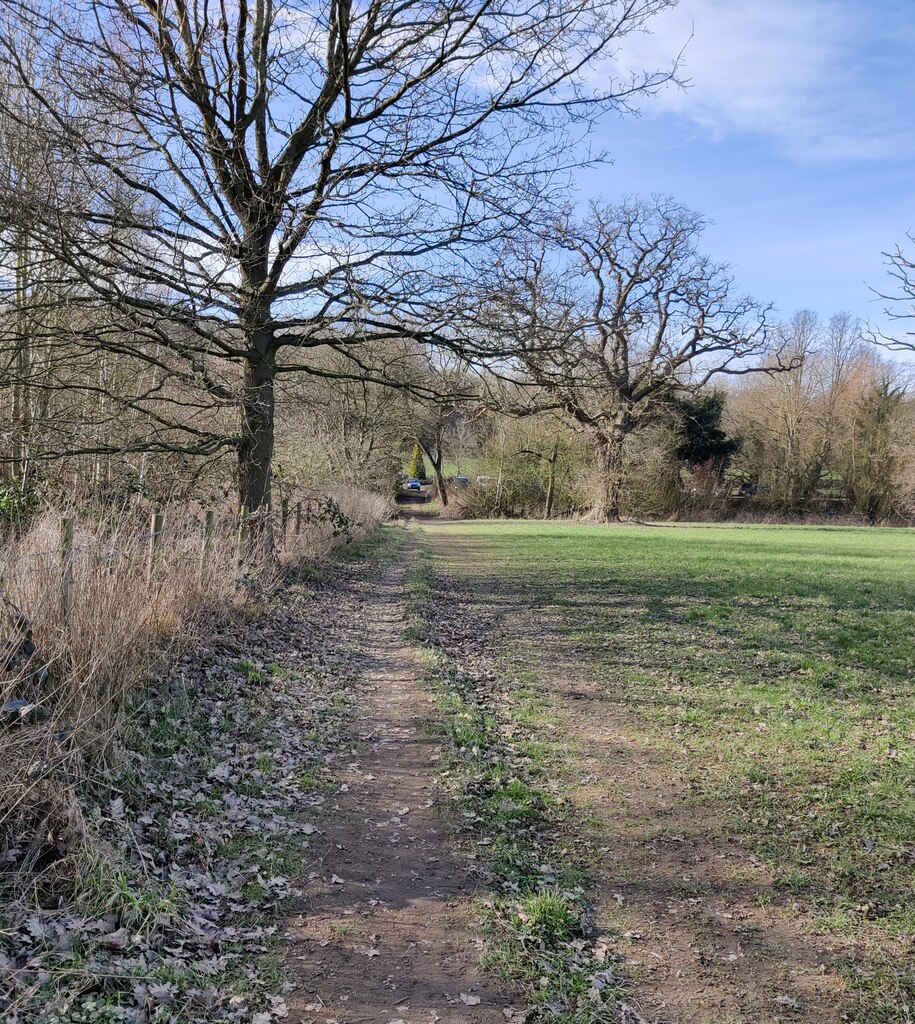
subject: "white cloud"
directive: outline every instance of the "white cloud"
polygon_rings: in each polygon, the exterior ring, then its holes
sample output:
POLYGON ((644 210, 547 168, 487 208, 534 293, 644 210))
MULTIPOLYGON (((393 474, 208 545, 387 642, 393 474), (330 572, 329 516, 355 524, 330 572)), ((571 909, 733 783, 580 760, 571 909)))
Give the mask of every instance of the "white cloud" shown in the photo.
POLYGON ((880 159, 910 154, 914 150, 910 111, 915 92, 907 58, 915 29, 915 19, 908 4, 867 5, 853 0, 681 0, 681 4, 652 22, 652 34, 628 37, 622 57, 632 67, 662 66, 685 45, 683 73, 691 85, 685 91, 669 88, 643 107, 646 114, 673 113, 690 120, 702 130, 719 137, 737 134, 770 136, 784 153, 799 159, 880 159))

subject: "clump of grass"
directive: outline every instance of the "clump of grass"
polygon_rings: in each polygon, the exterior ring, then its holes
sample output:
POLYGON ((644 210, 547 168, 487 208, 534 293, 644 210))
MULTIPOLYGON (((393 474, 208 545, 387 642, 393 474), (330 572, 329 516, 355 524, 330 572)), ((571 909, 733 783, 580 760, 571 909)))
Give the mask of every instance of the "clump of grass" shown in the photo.
POLYGON ((183 911, 182 898, 176 886, 143 876, 135 868, 128 872, 104 846, 92 848, 85 846, 80 851, 80 864, 73 901, 74 907, 91 919, 111 915, 117 926, 129 928, 132 934, 146 937, 177 919, 183 911))
POLYGON ((553 886, 528 896, 514 910, 513 923, 519 936, 542 944, 545 948, 569 941, 581 932, 581 910, 580 903, 573 894, 553 886))

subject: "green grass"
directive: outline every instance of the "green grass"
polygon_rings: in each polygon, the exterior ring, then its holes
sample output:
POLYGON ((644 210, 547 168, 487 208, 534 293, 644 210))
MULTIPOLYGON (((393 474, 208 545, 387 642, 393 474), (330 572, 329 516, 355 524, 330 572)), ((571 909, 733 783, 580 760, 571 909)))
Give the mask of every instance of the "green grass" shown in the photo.
POLYGON ((640 723, 648 740, 690 784, 696 805, 726 809, 728 827, 771 863, 783 893, 803 900, 827 930, 865 930, 899 947, 915 932, 915 596, 915 531, 808 527, 650 527, 614 528, 523 522, 436 525, 433 535, 445 543, 460 538, 461 548, 449 567, 470 581, 479 601, 502 615, 515 603, 541 608, 563 644, 604 686, 604 696, 640 723))
POLYGON ((446 460, 443 464, 443 473, 447 478, 451 479, 455 476, 460 474, 468 477, 471 481, 475 480, 476 475, 486 472, 485 461, 475 457, 468 457, 463 459, 459 462, 446 460))
POLYGON ((236 668, 247 676, 250 682, 255 683, 261 683, 265 681, 265 675, 262 668, 243 658, 236 664, 236 668))

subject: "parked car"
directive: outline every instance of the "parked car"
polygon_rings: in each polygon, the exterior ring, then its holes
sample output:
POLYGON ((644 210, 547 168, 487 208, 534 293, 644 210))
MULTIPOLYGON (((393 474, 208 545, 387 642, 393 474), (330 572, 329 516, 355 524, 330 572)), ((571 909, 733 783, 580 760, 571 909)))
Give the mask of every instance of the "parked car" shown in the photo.
POLYGON ((410 478, 407 482, 407 489, 419 491, 422 486, 421 481, 417 478, 410 478))
POLYGON ((477 475, 476 480, 476 484, 482 487, 486 487, 492 479, 492 477, 488 475, 477 475))
POLYGON ((454 478, 454 483, 456 488, 464 489, 470 486, 470 479, 465 475, 456 475, 454 478))

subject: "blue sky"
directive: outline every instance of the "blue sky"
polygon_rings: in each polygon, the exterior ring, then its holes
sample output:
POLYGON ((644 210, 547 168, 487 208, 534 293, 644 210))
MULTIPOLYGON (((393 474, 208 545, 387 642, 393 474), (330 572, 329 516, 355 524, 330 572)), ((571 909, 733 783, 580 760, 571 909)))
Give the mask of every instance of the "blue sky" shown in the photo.
POLYGON ((596 130, 594 142, 609 149, 614 163, 580 174, 582 194, 614 199, 626 194, 670 193, 710 218, 704 248, 714 256, 731 264, 741 288, 760 299, 773 301, 785 317, 800 308, 812 308, 826 317, 840 309, 880 323, 881 305, 867 288, 887 286, 881 252, 906 241, 906 232, 915 230, 915 0, 680 0, 678 7, 652 22, 653 33, 628 39, 621 59, 633 66, 660 66, 685 45, 682 73, 692 82, 687 90, 668 89, 642 104, 641 118, 605 119, 596 130))

